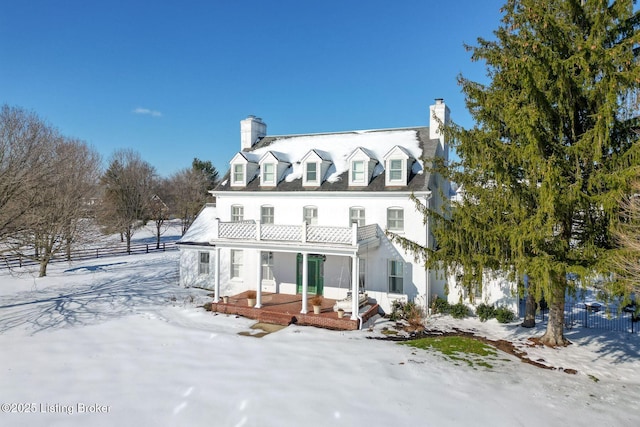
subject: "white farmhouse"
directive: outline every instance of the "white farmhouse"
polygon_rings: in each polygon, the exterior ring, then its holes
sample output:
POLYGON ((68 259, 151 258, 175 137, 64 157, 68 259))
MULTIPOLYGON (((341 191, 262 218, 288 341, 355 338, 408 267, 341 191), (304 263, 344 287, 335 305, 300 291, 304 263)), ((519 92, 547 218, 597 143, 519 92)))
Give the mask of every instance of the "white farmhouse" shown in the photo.
POLYGON ((257 296, 257 309, 266 293, 301 295, 301 313, 307 313, 307 297, 318 294, 337 300, 350 299, 352 320, 357 317, 358 299, 349 296, 365 294, 388 313, 394 300, 414 300, 426 307, 435 294, 444 297, 444 276, 438 272, 425 270, 423 263, 415 263, 413 254, 404 251, 385 236, 386 229, 407 237, 421 245, 433 247, 433 239, 423 217, 410 198, 411 193, 423 204, 436 209, 442 205, 440 195, 449 193, 449 184, 428 168, 435 157, 448 158, 448 146, 442 134, 438 132, 440 124, 449 122, 449 110, 441 98, 428 111, 429 127, 418 127, 301 135, 268 136, 262 119, 251 116, 241 121, 241 150, 231 159, 229 172, 212 192, 217 204, 206 206, 179 243, 181 252, 180 278, 182 286, 199 286, 214 289, 216 304, 222 296, 255 289, 257 296))

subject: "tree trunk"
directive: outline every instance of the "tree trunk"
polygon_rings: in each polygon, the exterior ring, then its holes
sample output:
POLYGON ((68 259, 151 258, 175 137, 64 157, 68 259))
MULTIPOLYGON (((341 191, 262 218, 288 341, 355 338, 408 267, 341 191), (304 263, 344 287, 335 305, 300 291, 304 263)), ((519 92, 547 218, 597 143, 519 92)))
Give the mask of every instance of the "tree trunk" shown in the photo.
POLYGON ((535 320, 536 304, 534 296, 529 292, 526 297, 525 310, 525 314, 523 323, 521 325, 522 327, 531 328, 535 326, 535 320))
POLYGON ((566 278, 560 278, 557 282, 553 284, 553 290, 549 299, 549 311, 547 327, 545 334, 540 338, 540 342, 545 345, 553 347, 569 345, 569 341, 564 336, 564 306, 565 300, 566 278))
POLYGON ((48 264, 48 259, 47 257, 43 257, 40 261, 39 268, 39 277, 45 277, 46 275, 47 268, 48 264))
POLYGON ((156 249, 160 249, 160 241, 161 227, 162 223, 158 221, 156 223, 157 232, 156 237, 156 249))
POLYGON ((64 233, 65 246, 66 260, 71 262, 71 225, 67 223, 65 226, 64 233))
POLYGON ((71 261, 71 239, 67 238, 65 244, 66 261, 71 261))
POLYGON ((129 227, 125 233, 127 254, 131 252, 131 239, 132 235, 131 230, 131 226, 129 226, 129 227))

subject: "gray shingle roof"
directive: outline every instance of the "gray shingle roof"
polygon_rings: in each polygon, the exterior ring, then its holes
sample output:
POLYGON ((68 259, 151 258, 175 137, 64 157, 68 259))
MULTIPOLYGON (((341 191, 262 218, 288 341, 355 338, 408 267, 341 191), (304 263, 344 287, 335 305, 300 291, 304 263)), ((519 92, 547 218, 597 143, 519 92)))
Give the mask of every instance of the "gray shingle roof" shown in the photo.
MULTIPOLYGON (((389 187, 385 186, 385 173, 375 175, 367 187, 348 187, 348 171, 343 172, 339 177, 331 182, 324 180, 319 187, 304 187, 300 178, 290 181, 282 180, 275 186, 261 188, 258 174, 245 187, 230 187, 229 170, 213 192, 227 191, 250 192, 285 192, 298 191, 302 192, 349 191, 358 192, 405 191, 429 191, 430 175, 428 166, 436 155, 441 155, 438 140, 429 139, 429 127, 416 127, 401 129, 403 131, 414 131, 419 147, 422 152, 421 159, 427 167, 419 173, 411 171, 406 186, 397 186, 389 187)), ((322 136, 323 134, 310 135, 268 136, 263 138, 251 148, 247 152, 263 149, 272 145, 277 142, 283 142, 290 138, 293 144, 296 137, 307 137, 322 136)), ((368 133, 396 131, 396 128, 376 131, 366 131, 368 133)), ((344 132, 331 135, 351 135, 358 132, 344 132)), ((330 147, 316 147, 323 152, 329 152, 330 147)), ((370 147, 362 143, 362 148, 371 153, 370 147)), ((278 151, 284 151, 281 144, 278 151)), ((402 147, 404 152, 410 155, 408 151, 402 147)), ((372 153, 370 157, 375 158, 372 153)))

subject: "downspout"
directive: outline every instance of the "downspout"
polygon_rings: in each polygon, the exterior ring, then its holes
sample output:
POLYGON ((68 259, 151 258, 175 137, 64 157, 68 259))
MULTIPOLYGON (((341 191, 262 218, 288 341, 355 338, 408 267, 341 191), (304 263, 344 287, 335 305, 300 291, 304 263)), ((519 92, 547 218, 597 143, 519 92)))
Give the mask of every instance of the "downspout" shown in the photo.
MULTIPOLYGON (((359 293, 360 289, 359 282, 360 275, 359 268, 360 267, 359 262, 356 261, 356 272, 355 277, 358 289, 358 293, 354 297, 352 294, 352 298, 356 298, 357 309, 356 316, 358 320, 359 324, 359 330, 363 330, 363 320, 360 314, 359 309, 360 309, 359 302, 359 293)), ((356 260, 358 259, 356 255, 356 260)))

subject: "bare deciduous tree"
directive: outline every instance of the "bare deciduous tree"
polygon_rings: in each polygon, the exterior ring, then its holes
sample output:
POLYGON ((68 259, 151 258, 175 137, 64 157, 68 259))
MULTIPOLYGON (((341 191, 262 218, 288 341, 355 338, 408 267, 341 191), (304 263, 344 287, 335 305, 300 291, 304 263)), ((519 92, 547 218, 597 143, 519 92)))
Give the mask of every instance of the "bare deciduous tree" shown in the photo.
POLYGON ((46 276, 47 267, 52 258, 58 253, 66 252, 67 259, 70 259, 72 246, 78 239, 83 229, 83 225, 87 225, 86 217, 88 201, 95 192, 100 172, 100 155, 80 140, 58 137, 53 144, 52 156, 46 166, 53 172, 37 189, 34 197, 38 202, 36 208, 26 213, 27 226, 24 232, 16 235, 14 241, 14 252, 19 253, 24 257, 33 259, 39 263, 40 268, 39 273, 40 277, 46 276), (33 254, 25 251, 28 247, 34 248, 33 254))
POLYGON ((48 180, 55 172, 46 166, 52 155, 52 143, 58 136, 56 131, 36 115, 19 108, 3 105, 0 109, 0 242, 5 242, 26 228, 25 214, 33 211, 38 203, 38 187, 48 180))
POLYGON ((633 187, 633 194, 625 198, 622 202, 622 207, 623 219, 616 230, 615 235, 621 249, 616 258, 617 276, 623 287, 620 291, 624 294, 628 295, 634 292, 638 295, 640 294, 640 182, 636 182, 633 187))
POLYGON ((195 157, 191 168, 186 168, 169 177, 170 197, 170 205, 172 212, 182 220, 182 234, 184 234, 207 201, 212 201, 211 196, 207 191, 214 188, 217 183, 218 172, 212 165, 210 161, 204 162, 195 157))
POLYGON ((206 189, 207 183, 206 177, 201 172, 188 168, 178 172, 170 177, 171 187, 171 203, 172 211, 181 219, 182 231, 183 235, 189 227, 204 204, 206 203, 207 197, 206 189))
POLYGON ((160 240, 163 233, 168 228, 167 226, 170 215, 170 210, 164 201, 166 197, 167 187, 166 180, 158 180, 156 184, 154 193, 149 204, 149 218, 154 222, 156 239, 156 249, 160 249, 160 240))
POLYGON ((144 224, 149 217, 149 206, 153 196, 154 182, 156 178, 155 169, 140 157, 139 153, 132 150, 119 150, 114 153, 107 169, 101 178, 101 182, 103 186, 103 198, 98 218, 101 224, 110 232, 121 232, 126 239, 127 250, 129 251, 131 246, 131 239, 136 229, 144 224))

